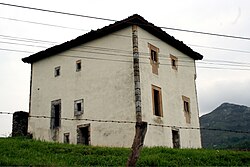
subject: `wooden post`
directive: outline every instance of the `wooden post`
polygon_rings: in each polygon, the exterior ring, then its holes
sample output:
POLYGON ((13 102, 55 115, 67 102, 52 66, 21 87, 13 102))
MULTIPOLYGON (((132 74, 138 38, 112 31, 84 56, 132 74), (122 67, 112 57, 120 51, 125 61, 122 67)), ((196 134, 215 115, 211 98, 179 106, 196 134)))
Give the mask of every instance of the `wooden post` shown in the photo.
POLYGON ((141 102, 141 98, 140 79, 139 61, 138 42, 137 27, 138 26, 134 25, 132 27, 132 32, 133 52, 133 60, 134 74, 135 94, 135 100, 136 114, 136 118, 135 135, 132 147, 132 151, 130 156, 127 162, 127 166, 135 166, 140 154, 140 151, 143 145, 144 140, 147 129, 147 122, 142 122, 141 102))
POLYGON ((147 129, 147 122, 137 122, 136 125, 135 131, 136 129, 136 131, 132 147, 132 151, 129 158, 127 162, 127 167, 134 166, 135 166, 140 154, 140 151, 143 146, 143 144, 145 136, 147 129))

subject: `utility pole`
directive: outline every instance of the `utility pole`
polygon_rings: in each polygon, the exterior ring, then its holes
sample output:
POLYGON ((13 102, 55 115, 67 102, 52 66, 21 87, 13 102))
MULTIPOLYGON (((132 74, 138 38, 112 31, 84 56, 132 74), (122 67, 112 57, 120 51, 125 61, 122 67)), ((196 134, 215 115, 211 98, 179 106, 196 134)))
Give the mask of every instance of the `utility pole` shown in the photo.
POLYGON ((140 151, 143 145, 144 140, 147 129, 147 122, 143 122, 142 120, 141 103, 141 97, 140 78, 139 60, 138 41, 138 32, 137 25, 133 25, 132 28, 132 33, 133 53, 133 61, 134 75, 135 95, 136 118, 135 133, 135 135, 132 147, 132 151, 130 156, 127 162, 127 166, 135 166, 140 154, 140 151))

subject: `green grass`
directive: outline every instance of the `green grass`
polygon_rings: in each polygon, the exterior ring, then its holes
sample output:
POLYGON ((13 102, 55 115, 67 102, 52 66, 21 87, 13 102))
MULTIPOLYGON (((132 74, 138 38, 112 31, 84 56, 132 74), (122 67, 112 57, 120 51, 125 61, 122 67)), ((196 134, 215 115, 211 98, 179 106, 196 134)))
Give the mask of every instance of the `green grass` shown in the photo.
MULTIPOLYGON (((124 148, 115 148, 99 147, 76 145, 53 143, 21 138, 0 138, 0 166, 40 166, 44 165, 45 166, 125 166, 128 157, 130 153, 130 149, 124 148)), ((250 166, 250 152, 231 151, 221 150, 190 149, 172 149, 160 147, 155 147, 153 148, 143 148, 139 161, 137 162, 137 166, 250 166)))

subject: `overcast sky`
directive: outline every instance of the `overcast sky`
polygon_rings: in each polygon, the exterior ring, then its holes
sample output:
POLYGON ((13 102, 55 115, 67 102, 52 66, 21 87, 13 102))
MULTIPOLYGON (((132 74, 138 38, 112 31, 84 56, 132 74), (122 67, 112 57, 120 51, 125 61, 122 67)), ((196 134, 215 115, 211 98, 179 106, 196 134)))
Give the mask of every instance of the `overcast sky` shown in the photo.
MULTIPOLYGON (((250 38, 250 0, 161 0, 148 1, 144 0, 128 0, 124 1, 110 0, 92 0, 90 1, 78 0, 67 1, 63 0, 44 0, 40 1, 24 0, 0 0, 0 3, 6 3, 31 7, 45 9, 91 16, 121 20, 136 13, 141 15, 147 20, 157 26, 183 29, 245 37, 250 38)), ((28 111, 29 97, 30 65, 22 62, 21 58, 29 56, 31 54, 60 43, 70 40, 87 32, 107 25, 114 22, 44 12, 0 5, 0 107, 0 111, 5 111, 13 113, 15 111, 28 111), (34 24, 34 22, 45 24, 56 25, 52 26, 38 24, 34 24)), ((204 60, 197 62, 197 85, 200 115, 210 112, 222 103, 227 102, 250 106, 250 40, 246 40, 190 33, 170 30, 164 30, 169 34, 182 41, 193 49, 204 56, 204 60)), ((6 136, 11 133, 12 115, 4 115, 0 114, 0 136, 6 136)))

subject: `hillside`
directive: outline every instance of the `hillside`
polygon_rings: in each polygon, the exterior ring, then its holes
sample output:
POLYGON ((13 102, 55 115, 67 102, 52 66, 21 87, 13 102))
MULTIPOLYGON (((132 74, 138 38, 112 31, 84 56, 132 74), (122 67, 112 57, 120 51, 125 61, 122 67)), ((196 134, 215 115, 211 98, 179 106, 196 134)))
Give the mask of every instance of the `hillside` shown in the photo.
MULTIPOLYGON (((250 108, 245 106, 226 103, 224 103, 210 113, 202 116, 200 118, 200 124, 201 128, 216 129, 223 129, 239 131, 250 131, 250 108)), ((201 130, 201 134, 202 144, 204 148, 239 148, 250 149, 250 134, 235 133, 229 132, 214 131, 206 130, 201 130)))
MULTIPOLYGON (((0 166, 125 166, 128 156, 130 153, 130 149, 124 148, 93 147, 89 146, 65 144, 53 143, 38 141, 29 139, 5 138, 0 138, 0 166)), ((250 166, 250 152, 214 150, 194 149, 173 149, 161 147, 156 147, 154 148, 143 148, 141 155, 137 164, 137 166, 205 166, 250 166)))

